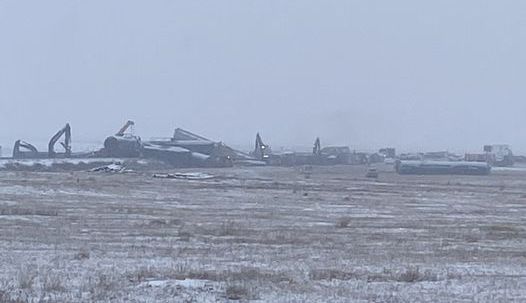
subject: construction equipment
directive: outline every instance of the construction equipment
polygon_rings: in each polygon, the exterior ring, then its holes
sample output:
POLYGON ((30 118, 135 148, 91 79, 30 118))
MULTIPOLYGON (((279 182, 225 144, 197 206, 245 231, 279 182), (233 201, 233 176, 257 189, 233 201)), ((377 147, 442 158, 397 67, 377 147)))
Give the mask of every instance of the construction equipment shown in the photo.
POLYGON ((511 149, 508 145, 502 144, 498 144, 494 145, 484 145, 484 151, 490 160, 490 165, 494 166, 505 167, 514 165, 514 157, 513 153, 511 149))
POLYGON ((317 137, 314 144, 313 150, 313 154, 319 156, 321 156, 322 152, 321 146, 321 142, 319 137, 317 137))
MULTIPOLYGON (((267 165, 278 166, 282 165, 285 166, 293 166, 297 164, 297 157, 296 153, 292 152, 280 152, 279 154, 273 153, 273 152, 270 146, 264 143, 259 133, 257 133, 255 143, 255 147, 253 151, 249 155, 260 161, 264 161, 267 165)), ((304 162, 300 164, 305 164, 304 162)))
POLYGON ((53 136, 49 142, 48 147, 48 157, 50 158, 54 158, 58 155, 55 151, 55 146, 59 139, 63 136, 64 136, 64 142, 60 142, 60 143, 64 149, 63 157, 70 157, 71 155, 72 150, 71 145, 71 128, 69 124, 69 123, 64 126, 65 127, 60 130, 53 136))
POLYGON ((259 133, 256 135, 255 148, 254 150, 250 155, 259 160, 265 161, 269 165, 293 166, 300 165, 324 165, 347 164, 351 163, 350 158, 351 152, 348 146, 334 146, 322 148, 321 141, 319 137, 315 140, 312 152, 297 152, 293 151, 287 152, 273 153, 269 145, 265 144, 259 133))
POLYGON ((14 159, 35 158, 39 158, 40 156, 38 151, 36 147, 29 143, 24 141, 18 140, 17 140, 14 145, 13 152, 13 157, 14 159))
POLYGON ((322 165, 341 164, 349 164, 349 159, 350 151, 349 147, 345 146, 331 146, 323 148, 322 149, 320 137, 317 137, 314 144, 313 151, 314 160, 310 161, 314 164, 322 165))
POLYGON ((59 156, 64 157, 71 157, 72 152, 71 143, 71 128, 69 124, 66 124, 63 128, 56 133, 50 140, 48 144, 48 149, 47 153, 43 152, 39 152, 35 146, 25 141, 17 140, 14 145, 13 152, 13 159, 32 159, 51 158, 55 158, 59 156), (55 150, 55 146, 62 136, 64 136, 64 141, 59 143, 64 149, 64 153, 57 153, 55 150))
POLYGON ((271 153, 272 153, 270 146, 266 145, 263 141, 259 133, 257 133, 256 137, 255 148, 252 154, 256 159, 260 160, 264 160, 269 158, 271 153))
POLYGON ((117 136, 121 137, 125 135, 125 133, 130 127, 135 125, 134 121, 130 120, 128 120, 124 126, 114 135, 117 136))

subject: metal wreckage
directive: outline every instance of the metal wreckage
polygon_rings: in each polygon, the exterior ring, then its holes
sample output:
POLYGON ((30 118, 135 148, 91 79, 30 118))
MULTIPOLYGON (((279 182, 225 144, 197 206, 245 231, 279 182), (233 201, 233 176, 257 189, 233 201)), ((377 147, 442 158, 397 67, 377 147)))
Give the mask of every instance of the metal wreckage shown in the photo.
POLYGON ((1 166, 6 167, 5 160, 9 166, 16 168, 25 161, 31 163, 62 164, 71 169, 83 169, 96 164, 111 164, 117 160, 143 162, 154 161, 162 167, 188 168, 195 167, 264 166, 337 165, 387 163, 394 164, 395 170, 400 174, 450 174, 483 175, 489 174, 492 166, 509 166, 514 164, 514 157, 508 145, 484 145, 484 154, 467 154, 463 158, 447 152, 438 152, 396 155, 395 148, 384 148, 373 154, 353 151, 347 146, 334 146, 322 147, 320 138, 316 139, 311 152, 303 152, 287 151, 273 152, 270 146, 263 141, 261 135, 257 133, 253 152, 246 153, 230 147, 224 143, 212 140, 180 128, 175 129, 172 137, 155 139, 144 141, 133 132, 134 121, 128 121, 116 134, 106 138, 102 149, 92 152, 72 152, 72 129, 68 123, 51 137, 48 143, 46 152, 41 152, 32 144, 18 139, 14 144, 12 158, 2 158, 1 166))
POLYGON ((313 165, 350 165, 371 164, 389 162, 395 163, 396 151, 394 148, 385 148, 381 149, 376 153, 371 153, 359 152, 352 150, 347 146, 330 146, 322 147, 320 138, 316 138, 311 153, 305 152, 286 151, 278 152, 273 152, 270 146, 264 143, 259 133, 256 136, 254 151, 249 154, 260 161, 264 161, 267 165, 280 166, 313 165))
POLYGON ((27 142, 20 140, 16 140, 13 150, 13 159, 32 159, 53 158, 62 157, 66 158, 72 156, 71 141, 71 128, 69 124, 66 124, 63 128, 56 133, 50 140, 48 144, 48 152, 39 152, 37 148, 33 145, 27 142), (60 142, 60 145, 63 147, 64 151, 63 153, 57 153, 55 150, 55 146, 62 136, 64 136, 64 142, 60 142))
POLYGON ((94 161, 98 160, 112 161, 116 159, 142 159, 159 161, 171 167, 218 167, 278 165, 283 166, 306 165, 324 165, 366 163, 366 155, 353 152, 346 146, 321 148, 320 138, 316 138, 312 153, 298 152, 291 152, 273 153, 268 145, 264 144, 258 132, 254 150, 248 153, 232 148, 222 142, 209 139, 181 128, 175 129, 172 137, 155 139, 144 141, 132 131, 135 122, 128 121, 117 133, 106 138, 102 149, 92 152, 72 152, 72 129, 68 123, 49 140, 47 152, 40 152, 33 144, 20 140, 16 140, 11 160, 45 160, 60 159, 64 162, 68 159, 78 160, 83 159, 94 161), (58 142, 63 138, 60 151, 56 151, 58 142))
POLYGON ((257 160, 264 161, 267 165, 280 166, 313 165, 325 165, 348 164, 359 164, 366 163, 365 158, 357 157, 357 153, 351 152, 350 148, 346 146, 339 146, 322 148, 320 138, 316 138, 313 148, 312 153, 300 152, 281 152, 279 153, 273 152, 270 146, 264 143, 259 133, 256 136, 254 151, 249 154, 257 160))
POLYGON ((117 133, 105 139, 103 148, 93 152, 72 152, 72 132, 69 124, 60 130, 49 140, 47 152, 41 152, 32 144, 18 139, 14 144, 12 158, 2 158, 2 160, 61 160, 60 163, 65 163, 69 159, 71 163, 79 163, 79 160, 86 160, 81 163, 91 162, 99 164, 105 162, 110 162, 120 159, 126 160, 135 159, 155 160, 169 166, 182 168, 191 167, 230 167, 234 165, 265 165, 263 161, 258 161, 244 152, 234 149, 221 142, 217 142, 177 127, 172 138, 157 139, 144 142, 139 136, 127 131, 136 124, 132 121, 128 121, 117 133), (56 146, 61 137, 64 141, 59 143, 62 148, 60 152, 56 152, 56 146))
POLYGON ((236 164, 248 164, 254 159, 247 154, 232 148, 221 142, 217 142, 200 136, 180 128, 175 129, 173 137, 164 139, 159 139, 148 141, 142 141, 140 137, 132 134, 125 134, 128 127, 134 125, 133 121, 130 121, 116 134, 107 138, 104 142, 104 147, 99 153, 100 156, 107 157, 125 157, 155 159, 160 160, 174 167, 230 167, 236 164))

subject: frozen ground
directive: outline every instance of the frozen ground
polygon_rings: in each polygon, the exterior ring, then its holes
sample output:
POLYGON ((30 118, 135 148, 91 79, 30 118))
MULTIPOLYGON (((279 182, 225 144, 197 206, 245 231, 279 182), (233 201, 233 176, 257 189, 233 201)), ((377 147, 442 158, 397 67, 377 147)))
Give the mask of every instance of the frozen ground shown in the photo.
POLYGON ((155 179, 151 174, 0 172, 0 302, 200 302, 376 302, 380 303, 417 302, 526 302, 526 172, 522 170, 498 170, 489 176, 399 176, 386 167, 380 167, 380 178, 376 181, 363 178, 366 168, 357 166, 314 167, 312 173, 292 168, 256 168, 199 170, 218 178, 201 180, 155 179))

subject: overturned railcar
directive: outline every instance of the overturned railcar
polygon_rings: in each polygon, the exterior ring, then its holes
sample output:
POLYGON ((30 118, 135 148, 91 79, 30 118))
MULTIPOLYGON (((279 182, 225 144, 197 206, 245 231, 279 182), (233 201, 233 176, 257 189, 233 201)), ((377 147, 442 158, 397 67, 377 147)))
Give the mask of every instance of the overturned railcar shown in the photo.
POLYGON ((461 161, 430 161, 405 160, 401 161, 396 161, 395 168, 399 174, 426 175, 488 175, 491 170, 491 166, 486 163, 461 161))
POLYGON ((144 145, 140 138, 136 136, 109 136, 104 142, 104 153, 106 156, 117 157, 137 157, 141 156, 144 145))
POLYGON ((173 137, 168 139, 158 139, 146 142, 161 148, 174 147, 182 148, 191 152, 193 161, 195 163, 203 164, 204 166, 219 167, 227 167, 231 166, 235 163, 240 165, 244 161, 257 160, 242 152, 234 149, 221 142, 217 142, 203 137, 180 128, 177 128, 174 132, 173 137))

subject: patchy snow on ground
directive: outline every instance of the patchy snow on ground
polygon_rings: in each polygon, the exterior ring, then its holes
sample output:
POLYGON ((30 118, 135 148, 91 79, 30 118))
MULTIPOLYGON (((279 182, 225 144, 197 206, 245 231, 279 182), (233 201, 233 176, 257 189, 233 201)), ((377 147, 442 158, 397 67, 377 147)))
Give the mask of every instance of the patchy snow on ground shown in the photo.
POLYGON ((187 173, 158 173, 153 175, 154 178, 173 179, 194 180, 204 180, 213 179, 214 177, 213 175, 197 172, 189 172, 187 173))
MULTIPOLYGON (((194 182, 153 178, 151 173, 126 174, 17 172, 0 172, 0 302, 12 303, 39 302, 57 303, 112 302, 162 303, 169 302, 373 302, 381 303, 428 302, 526 302, 526 229, 523 222, 526 215, 526 174, 519 170, 494 171, 490 176, 399 176, 388 166, 379 166, 379 180, 365 180, 366 166, 314 167, 308 177, 293 168, 269 167, 222 169, 202 169, 198 173, 215 177, 194 182)), ((193 175, 195 169, 164 173, 193 175)))
POLYGON ((116 173, 128 173, 135 172, 132 170, 127 168, 119 162, 115 163, 114 163, 107 165, 98 167, 88 170, 91 172, 97 172, 116 173))

